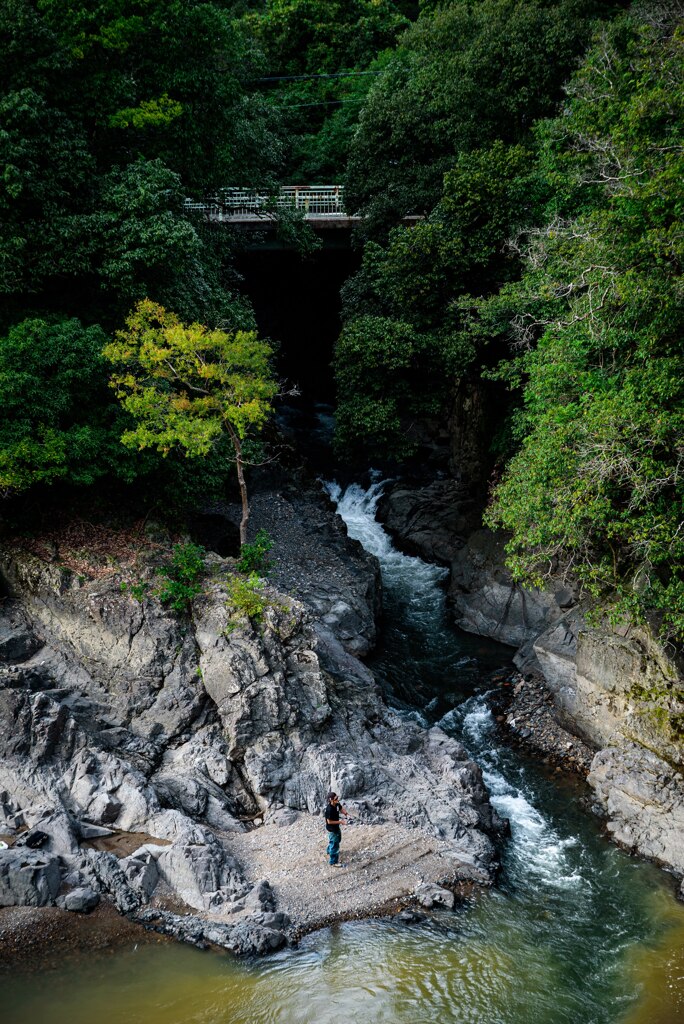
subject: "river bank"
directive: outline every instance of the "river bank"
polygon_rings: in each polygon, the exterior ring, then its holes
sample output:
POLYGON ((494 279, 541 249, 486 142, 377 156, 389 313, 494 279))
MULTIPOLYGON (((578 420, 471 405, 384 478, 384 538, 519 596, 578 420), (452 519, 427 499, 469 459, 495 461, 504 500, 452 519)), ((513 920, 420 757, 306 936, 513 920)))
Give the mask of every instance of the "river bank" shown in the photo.
POLYGON ((149 943, 167 943, 167 939, 145 930, 118 913, 114 906, 104 900, 88 914, 70 913, 57 907, 0 907, 0 976, 18 971, 45 971, 62 970, 70 961, 81 962, 83 957, 121 949, 130 949, 149 943))
MULTIPOLYGON (((23 1024, 45 1016, 47 1005, 54 1024, 83 1024, 105 1013, 110 1024, 196 1024, 208 1020, 231 1024, 266 1024, 279 1016, 303 1024, 331 1024, 341 1016, 381 1024, 494 1024, 572 1024, 589 1019, 601 1024, 670 1024, 684 1007, 684 993, 677 975, 677 945, 684 921, 684 909, 672 899, 671 883, 661 872, 607 843, 596 820, 587 813, 577 784, 502 742, 487 696, 511 671, 494 672, 485 646, 457 632, 449 623, 440 570, 394 551, 372 516, 372 498, 359 488, 340 498, 341 509, 351 528, 380 559, 383 569, 385 613, 379 647, 371 659, 380 684, 391 689, 398 720, 429 731, 432 725, 461 744, 480 765, 495 810, 510 821, 511 836, 501 847, 502 867, 495 887, 475 887, 450 909, 436 909, 407 927, 404 915, 381 917, 393 908, 376 907, 380 920, 343 923, 303 936, 296 947, 285 947, 256 961, 201 953, 174 943, 123 950, 48 974, 19 976, 5 987, 5 1010, 10 1024, 23 1024), (658 956, 658 987, 645 980, 641 966, 652 962, 658 956)), ((234 834, 234 856, 260 874, 260 857, 274 864, 273 891, 283 898, 305 870, 316 890, 356 898, 358 875, 325 866, 321 818, 301 811, 303 847, 311 861, 298 866, 296 833, 275 823, 234 834), (277 844, 296 868, 287 875, 277 844)), ((380 824, 377 840, 365 823, 357 833, 353 824, 342 840, 355 872, 363 873, 366 843, 388 852, 388 824, 380 824)), ((493 646, 489 657, 500 659, 503 650, 493 646)))
POLYGON ((0 903, 88 912, 99 900, 111 903, 130 920, 198 946, 219 946, 238 954, 270 953, 313 927, 349 915, 349 899, 320 899, 320 818, 328 788, 338 789, 368 837, 366 875, 360 872, 352 912, 359 917, 413 895, 420 884, 493 883, 498 869, 498 844, 505 827, 490 804, 480 770, 460 743, 441 729, 407 720, 388 704, 376 680, 357 655, 373 646, 380 591, 377 561, 348 536, 325 494, 315 485, 254 492, 255 527, 271 526, 277 554, 271 580, 260 589, 260 609, 250 619, 230 601, 236 562, 213 553, 205 558, 203 587, 188 615, 174 614, 155 597, 155 575, 170 551, 162 529, 151 523, 129 556, 122 540, 115 560, 104 542, 93 547, 99 563, 71 551, 68 530, 30 539, 9 538, 0 555, 6 595, 0 617, 1 813, 9 849, 0 852, 0 903), (256 834, 275 835, 292 850, 286 864, 270 861, 256 834), (402 838, 385 872, 374 867, 387 857, 380 837, 388 831, 402 838))

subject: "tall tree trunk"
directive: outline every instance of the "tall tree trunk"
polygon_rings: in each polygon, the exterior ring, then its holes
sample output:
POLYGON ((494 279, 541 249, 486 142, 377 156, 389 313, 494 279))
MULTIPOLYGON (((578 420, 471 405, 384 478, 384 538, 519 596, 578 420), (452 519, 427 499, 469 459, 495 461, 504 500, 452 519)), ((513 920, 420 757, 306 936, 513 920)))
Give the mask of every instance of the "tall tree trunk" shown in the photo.
POLYGON ((237 475, 240 489, 242 508, 242 516, 239 529, 241 547, 247 543, 247 528, 250 512, 247 488, 244 473, 241 442, 239 436, 233 429, 229 427, 229 433, 235 450, 237 475))

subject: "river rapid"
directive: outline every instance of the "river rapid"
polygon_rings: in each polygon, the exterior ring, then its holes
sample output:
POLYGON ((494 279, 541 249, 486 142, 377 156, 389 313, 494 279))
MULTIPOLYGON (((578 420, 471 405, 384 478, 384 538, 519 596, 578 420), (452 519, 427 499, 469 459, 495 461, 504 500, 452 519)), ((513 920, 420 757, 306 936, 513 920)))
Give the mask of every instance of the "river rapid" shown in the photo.
POLYGON ((481 766, 495 807, 511 824, 511 837, 504 846, 500 884, 420 926, 400 926, 388 921, 345 924, 307 937, 298 947, 259 961, 243 962, 178 946, 143 946, 65 963, 60 971, 20 975, 0 981, 2 1018, 8 1024, 89 1024, 96 1019, 111 1024, 332 1024, 340 1021, 385 1024, 677 1024, 684 1021, 684 907, 674 899, 672 883, 662 872, 621 852, 602 837, 598 824, 582 805, 585 792, 575 781, 554 777, 526 756, 499 745, 486 698, 493 670, 508 664, 509 650, 459 633, 449 624, 443 586, 445 571, 397 552, 373 515, 382 483, 370 487, 328 488, 351 534, 381 560, 385 609, 381 642, 370 663, 395 707, 426 725, 437 724, 461 740, 481 766))

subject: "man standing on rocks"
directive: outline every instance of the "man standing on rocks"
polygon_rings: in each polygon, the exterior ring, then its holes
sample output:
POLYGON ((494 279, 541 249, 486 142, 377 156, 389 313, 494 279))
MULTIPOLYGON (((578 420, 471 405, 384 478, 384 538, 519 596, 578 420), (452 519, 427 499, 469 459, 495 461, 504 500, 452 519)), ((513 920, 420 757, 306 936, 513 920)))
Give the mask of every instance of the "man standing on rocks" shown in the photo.
POLYGON ((327 797, 327 804, 325 814, 326 826, 329 836, 327 851, 330 866, 345 867, 339 863, 339 852, 341 840, 341 826, 340 813, 348 819, 348 813, 342 806, 339 801, 337 794, 331 791, 327 797))

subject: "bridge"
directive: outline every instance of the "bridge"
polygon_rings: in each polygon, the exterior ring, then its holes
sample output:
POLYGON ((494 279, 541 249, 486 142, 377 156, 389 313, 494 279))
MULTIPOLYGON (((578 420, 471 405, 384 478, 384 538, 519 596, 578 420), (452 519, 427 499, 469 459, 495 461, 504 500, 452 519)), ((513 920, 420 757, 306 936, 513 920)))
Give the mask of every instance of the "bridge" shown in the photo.
POLYGON ((299 211, 305 220, 318 229, 350 228, 362 218, 346 213, 344 202, 344 185, 307 185, 302 186, 282 186, 278 192, 272 193, 235 187, 223 189, 217 196, 202 202, 185 200, 185 209, 202 213, 210 222, 265 229, 275 226, 282 211, 299 211))

